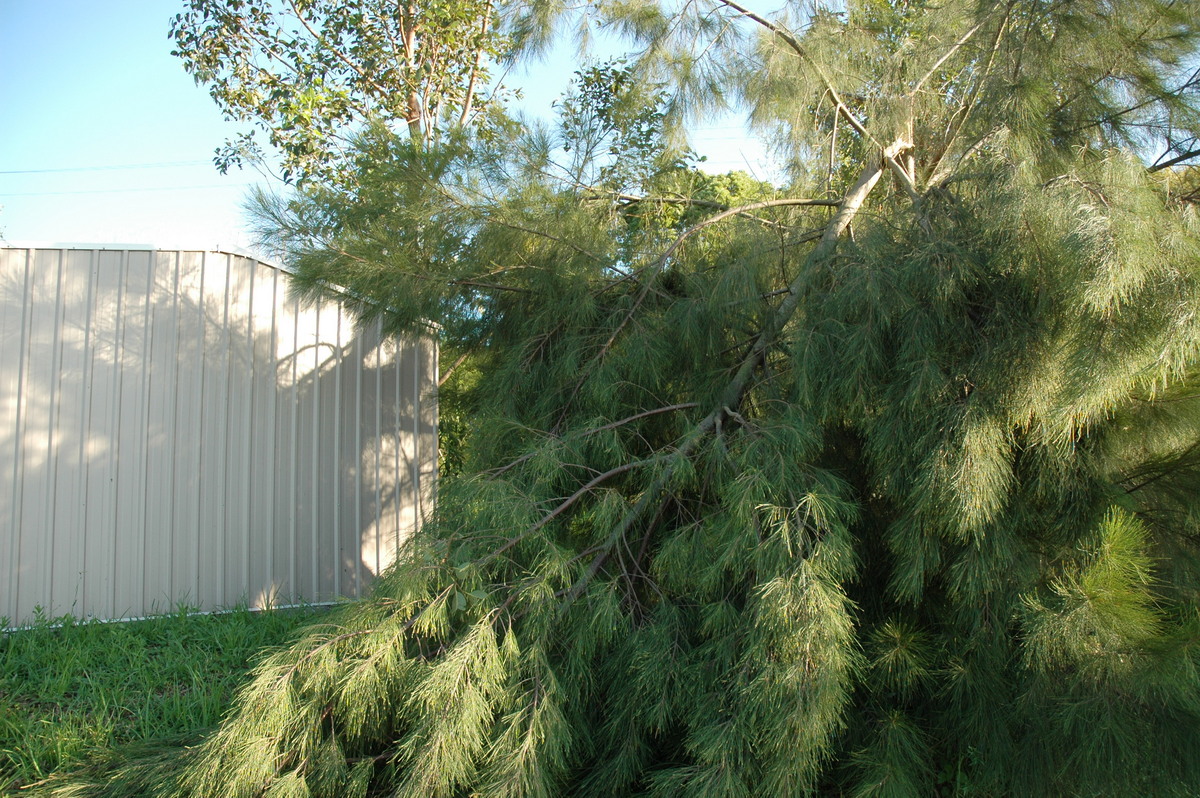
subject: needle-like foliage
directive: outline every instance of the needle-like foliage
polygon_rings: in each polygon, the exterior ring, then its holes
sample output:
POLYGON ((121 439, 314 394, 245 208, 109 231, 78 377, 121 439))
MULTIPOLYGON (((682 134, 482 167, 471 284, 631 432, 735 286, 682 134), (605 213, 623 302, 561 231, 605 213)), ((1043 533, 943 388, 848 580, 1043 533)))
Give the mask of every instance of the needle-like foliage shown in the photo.
MULTIPOLYGON (((342 285, 400 332, 434 318, 475 369, 461 474, 440 484, 437 511, 370 597, 263 663, 220 730, 176 763, 112 781, 157 796, 669 796, 1196 795, 1200 782, 1200 221, 1182 185, 1197 126, 1195 6, 1169 0, 854 1, 841 8, 794 7, 772 18, 728 0, 661 5, 633 0, 596 6, 596 13, 642 48, 628 62, 583 71, 558 131, 512 127, 415 146, 379 132, 362 140, 356 191, 315 188, 260 210, 309 294, 342 285), (693 96, 706 108, 737 100, 776 133, 793 178, 785 188, 696 172, 656 130, 683 119, 693 96)), ((560 8, 532 2, 528 19, 551 23, 560 8)))

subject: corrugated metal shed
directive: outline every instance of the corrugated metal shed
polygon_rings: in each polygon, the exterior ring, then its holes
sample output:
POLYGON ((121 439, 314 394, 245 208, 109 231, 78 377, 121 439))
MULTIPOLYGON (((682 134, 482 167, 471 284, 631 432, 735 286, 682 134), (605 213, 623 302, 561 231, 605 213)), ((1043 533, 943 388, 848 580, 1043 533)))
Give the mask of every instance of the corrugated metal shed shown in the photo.
POLYGON ((38 606, 47 614, 122 619, 171 610, 181 603, 209 610, 245 602, 254 607, 351 597, 394 558, 398 543, 418 524, 429 503, 436 474, 436 343, 430 338, 398 345, 381 337, 378 326, 356 327, 336 301, 305 309, 287 295, 287 273, 252 258, 220 252, 0 248, 0 615, 14 625, 26 622, 38 606))

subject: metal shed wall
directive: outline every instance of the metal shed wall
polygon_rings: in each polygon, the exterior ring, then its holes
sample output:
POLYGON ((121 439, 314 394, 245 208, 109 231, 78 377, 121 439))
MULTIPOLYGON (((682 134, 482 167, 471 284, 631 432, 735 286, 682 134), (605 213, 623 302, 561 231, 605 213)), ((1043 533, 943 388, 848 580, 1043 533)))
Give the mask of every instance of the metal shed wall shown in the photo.
POLYGON ((39 606, 45 614, 116 619, 172 610, 180 604, 209 610, 245 602, 254 607, 358 596, 367 582, 394 558, 399 542, 417 526, 430 500, 436 469, 436 344, 431 338, 395 345, 374 326, 356 327, 336 301, 305 309, 287 295, 287 273, 251 258, 219 252, 0 248, 0 616, 13 625, 27 622, 39 606))

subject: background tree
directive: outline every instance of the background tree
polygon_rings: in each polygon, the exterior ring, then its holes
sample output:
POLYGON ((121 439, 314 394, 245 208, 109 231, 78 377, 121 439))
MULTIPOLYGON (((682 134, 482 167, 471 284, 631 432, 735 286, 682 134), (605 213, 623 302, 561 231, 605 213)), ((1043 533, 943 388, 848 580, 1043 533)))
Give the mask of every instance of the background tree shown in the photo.
POLYGON ((74 794, 509 796, 992 795, 1193 795, 1200 780, 1200 392, 1200 231, 1193 207, 1145 164, 1169 147, 1179 161, 1199 128, 1191 63, 1199 30, 1187 4, 1156 0, 864 3, 769 19, 728 0, 664 7, 645 1, 592 7, 641 47, 624 73, 585 71, 561 125, 573 147, 564 155, 553 134, 511 126, 503 136, 448 138, 421 147, 381 132, 361 140, 355 193, 317 186, 265 209, 308 290, 343 284, 402 331, 428 318, 456 318, 479 360, 473 423, 463 475, 440 486, 438 511, 369 598, 262 663, 231 716, 200 748, 77 780, 74 794), (794 178, 785 189, 696 174, 637 131, 649 114, 665 123, 737 96, 775 133, 794 178))
MULTIPOLYGON (((287 0, 280 4, 269 0, 186 0, 184 11, 174 17, 171 30, 178 55, 199 84, 204 84, 227 118, 252 122, 282 155, 283 179, 346 179, 352 136, 373 121, 390 129, 403 128, 414 141, 425 143, 445 124, 463 125, 487 108, 488 70, 505 42, 494 22, 494 0, 287 0)), ((251 132, 219 148, 215 161, 221 170, 264 155, 251 132)))

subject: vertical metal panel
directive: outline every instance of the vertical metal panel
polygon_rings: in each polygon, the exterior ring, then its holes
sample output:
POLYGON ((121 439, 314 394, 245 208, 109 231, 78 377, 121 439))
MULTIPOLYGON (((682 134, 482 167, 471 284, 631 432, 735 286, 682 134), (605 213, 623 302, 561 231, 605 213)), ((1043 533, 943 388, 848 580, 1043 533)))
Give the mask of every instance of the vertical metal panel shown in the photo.
POLYGON ((247 523, 249 470, 247 443, 251 419, 253 353, 248 337, 248 327, 251 308, 254 262, 244 258, 227 255, 227 313, 225 327, 227 345, 226 404, 224 488, 225 498, 223 578, 222 605, 236 603, 249 595, 249 580, 246 568, 250 530, 247 523))
POLYGON ((60 312, 58 297, 61 260, 58 252, 33 252, 28 275, 28 296, 32 307, 40 308, 42 312, 28 314, 24 354, 27 359, 21 393, 21 424, 19 431, 21 453, 19 493, 21 504, 18 548, 22 571, 19 576, 19 611, 31 612, 35 604, 45 603, 52 573, 52 561, 50 547, 53 512, 53 460, 55 431, 51 422, 55 401, 58 330, 56 322, 60 312))
POLYGON ((60 275, 60 331, 56 417, 53 422, 56 429, 54 501, 54 525, 50 532, 52 536, 52 567, 49 606, 78 609, 82 600, 80 582, 85 566, 84 551, 74 530, 81 529, 85 521, 85 454, 89 384, 87 375, 90 341, 91 253, 84 251, 63 251, 60 275))
POLYGON ((414 365, 414 379, 417 404, 413 414, 414 428, 414 444, 417 448, 418 483, 412 499, 416 512, 413 524, 418 524, 432 512, 436 495, 438 467, 438 447, 437 443, 438 417, 437 389, 438 385, 438 349, 436 339, 431 337, 412 341, 409 345, 417 352, 419 359, 414 365))
POLYGON ((131 617, 169 610, 178 604, 213 609, 243 602, 255 606, 358 596, 428 509, 436 470, 436 344, 429 339, 402 345, 380 338, 378 323, 356 329, 336 301, 302 309, 288 294, 285 273, 252 259, 223 253, 20 249, 0 249, 0 616, 17 626, 41 612, 106 618, 131 617))
POLYGON ((297 322, 299 307, 297 300, 281 303, 276 324, 278 361, 277 370, 276 423, 276 506, 279 510, 275 519, 275 531, 272 551, 278 599, 283 602, 296 593, 296 563, 297 485, 298 463, 296 440, 298 414, 296 384, 299 326, 297 322))
POLYGON ((199 575, 201 480, 201 442, 203 434, 204 337, 205 327, 202 301, 204 278, 203 253, 186 252, 178 255, 179 309, 176 354, 178 365, 175 402, 175 450, 172 488, 174 497, 171 566, 172 572, 172 600, 196 607, 200 599, 199 575))
POLYGON ((340 389, 341 349, 340 345, 341 309, 337 304, 329 303, 325 308, 322 331, 323 356, 316 385, 318 403, 316 438, 318 450, 314 452, 314 468, 317 478, 317 488, 320 498, 314 529, 334 531, 332 535, 317 535, 315 543, 319 567, 319 594, 334 598, 343 595, 340 588, 340 554, 336 531, 337 527, 337 503, 339 499, 339 475, 328 465, 338 461, 338 436, 337 414, 340 409, 339 393, 340 389))
POLYGON ((276 351, 278 344, 278 270, 255 268, 250 332, 254 370, 252 422, 248 444, 251 448, 250 478, 251 491, 249 527, 250 554, 248 559, 250 583, 247 589, 249 601, 257 607, 275 603, 273 578, 275 562, 274 539, 278 532, 276 528, 277 420, 277 382, 276 351), (270 530, 267 535, 258 530, 270 530))
POLYGON ((314 454, 317 447, 314 437, 316 420, 315 374, 319 366, 319 304, 314 312, 297 315, 298 344, 295 355, 296 370, 294 387, 297 415, 295 419, 295 502, 297 514, 293 530, 295 551, 294 590, 305 595, 317 595, 317 564, 314 556, 315 542, 313 533, 316 521, 316 509, 318 502, 314 454))
POLYGON ((118 337, 124 292, 124 252, 94 252, 92 263, 93 290, 91 307, 92 343, 88 354, 91 386, 89 397, 90 402, 85 453, 87 481, 85 497, 86 509, 84 524, 85 569, 83 576, 83 613, 88 616, 115 617, 114 600, 116 497, 115 479, 118 461, 116 433, 119 429, 118 399, 120 386, 118 337))
POLYGON ((147 605, 144 588, 146 565, 145 557, 146 533, 144 512, 145 504, 147 401, 150 302, 153 277, 151 272, 154 262, 153 253, 146 251, 129 251, 125 253, 123 311, 120 316, 119 354, 115 367, 118 382, 115 486, 117 494, 114 546, 113 612, 118 617, 130 617, 140 613, 147 605))
POLYGON ((146 533, 144 537, 143 604, 155 611, 168 611, 174 607, 172 555, 174 547, 175 468, 178 388, 182 368, 178 358, 179 304, 178 298, 179 262, 178 253, 153 253, 153 277, 149 292, 148 324, 152 334, 147 344, 146 443, 143 501, 146 533))
POLYGON ((203 328, 201 360, 203 365, 201 399, 200 463, 198 545, 198 589, 197 600, 201 606, 218 606, 224 601, 225 511, 224 477, 226 444, 224 431, 228 421, 226 386, 228 371, 228 345, 226 323, 228 276, 227 258, 223 254, 205 253, 203 257, 201 292, 199 298, 203 328))
MULTIPOLYGON (((20 527, 20 464, 21 394, 24 377, 25 356, 21 355, 17 363, 7 362, 5 368, 0 370, 0 529, 0 556, 4 556, 6 583, 0 590, 5 606, 15 608, 20 585, 19 538, 16 532, 20 527)), ((3 303, 3 310, 0 314, 0 353, 23 351, 28 303, 27 282, 29 253, 23 250, 0 250, 0 299, 3 303)))

